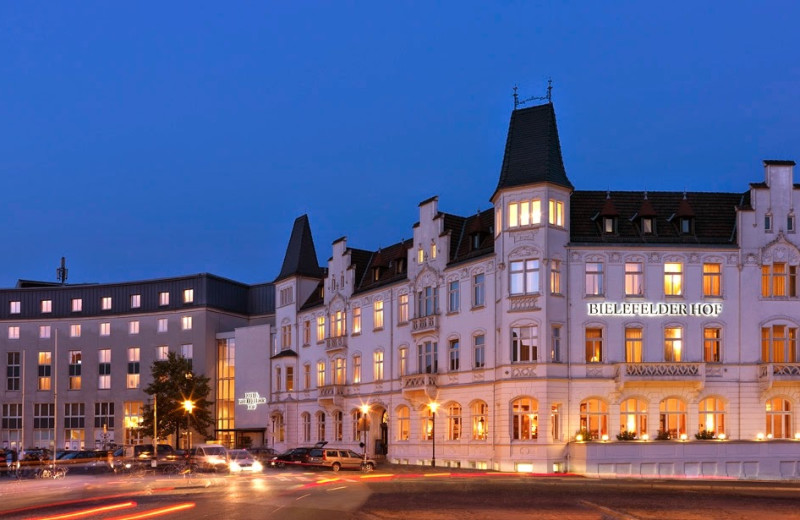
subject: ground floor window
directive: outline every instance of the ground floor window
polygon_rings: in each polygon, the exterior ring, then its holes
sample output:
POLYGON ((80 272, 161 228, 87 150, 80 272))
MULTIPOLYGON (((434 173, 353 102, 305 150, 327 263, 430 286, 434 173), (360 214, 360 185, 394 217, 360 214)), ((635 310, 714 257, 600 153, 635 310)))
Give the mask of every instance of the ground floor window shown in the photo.
POLYGON ((701 401, 699 405, 699 420, 698 433, 701 437, 706 436, 710 436, 716 438, 720 435, 725 433, 725 404, 720 398, 710 397, 701 401))
POLYGON ((472 436, 473 440, 486 440, 488 437, 488 405, 482 401, 474 402, 471 408, 472 416, 472 436))
POLYGON ((687 434, 686 427, 687 422, 686 403, 680 399, 674 398, 668 398, 660 402, 660 421, 659 438, 679 439, 682 435, 687 434))
POLYGON ((792 415, 791 404, 788 400, 780 398, 774 398, 766 401, 766 432, 768 438, 791 438, 791 433, 792 415))
POLYGON ((517 440, 532 440, 538 438, 538 404, 536 400, 526 397, 515 399, 512 403, 512 439, 517 440))
POLYGON ((641 439, 643 435, 647 433, 647 401, 631 398, 622 402, 620 406, 620 435, 627 436, 631 436, 641 439))
POLYGON ((408 441, 410 434, 410 412, 408 406, 401 406, 397 408, 397 440, 402 441, 408 441))
POLYGON ((608 404, 599 399, 588 399, 580 403, 580 429, 588 433, 589 438, 583 440, 594 440, 603 439, 603 437, 608 435, 608 404))

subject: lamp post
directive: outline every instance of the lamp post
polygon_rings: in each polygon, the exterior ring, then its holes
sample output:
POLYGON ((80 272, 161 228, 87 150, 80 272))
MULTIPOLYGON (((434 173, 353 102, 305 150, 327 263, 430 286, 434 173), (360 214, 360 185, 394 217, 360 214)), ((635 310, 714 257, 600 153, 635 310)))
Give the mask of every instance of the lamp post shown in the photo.
POLYGON ((157 394, 153 393, 153 458, 151 464, 153 468, 157 467, 157 394))
MULTIPOLYGON (((183 407, 186 413, 191 415, 195 406, 193 401, 186 399, 183 403, 183 407)), ((191 449, 191 433, 188 414, 187 416, 187 425, 186 429, 187 433, 187 444, 186 449, 191 449)))
POLYGON ((361 406, 363 425, 362 429, 363 435, 363 442, 364 446, 363 450, 363 456, 362 467, 366 464, 367 458, 367 440, 368 422, 369 404, 365 404, 361 406))
POLYGON ((431 419, 432 421, 431 429, 432 447, 432 453, 431 466, 436 467, 435 446, 435 437, 436 439, 435 431, 436 421, 435 423, 436 415, 436 411, 439 405, 438 403, 434 402, 430 402, 428 405, 432 415, 431 419))

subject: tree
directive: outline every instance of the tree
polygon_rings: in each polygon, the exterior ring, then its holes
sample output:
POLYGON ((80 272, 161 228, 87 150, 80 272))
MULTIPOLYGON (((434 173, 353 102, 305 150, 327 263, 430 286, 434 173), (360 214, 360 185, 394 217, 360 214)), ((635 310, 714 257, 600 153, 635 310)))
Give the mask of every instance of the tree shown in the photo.
MULTIPOLYGON (((209 377, 194 374, 189 360, 170 351, 166 360, 157 361, 151 366, 152 381, 144 391, 151 396, 155 396, 158 438, 164 439, 171 433, 175 434, 176 444, 178 444, 180 428, 190 427, 204 437, 208 439, 208 429, 215 423, 210 410, 211 404, 207 399, 210 392, 209 377), (191 401, 193 406, 190 414, 183 405, 187 401, 191 401)), ((153 401, 143 406, 143 420, 138 430, 146 435, 153 435, 153 401)))

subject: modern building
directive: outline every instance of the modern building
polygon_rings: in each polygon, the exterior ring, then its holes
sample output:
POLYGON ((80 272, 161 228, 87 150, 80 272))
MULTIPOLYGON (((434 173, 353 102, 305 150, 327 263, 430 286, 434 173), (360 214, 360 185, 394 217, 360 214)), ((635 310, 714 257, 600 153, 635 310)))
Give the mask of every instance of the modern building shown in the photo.
POLYGON ((616 191, 577 191, 564 168, 552 103, 513 110, 498 181, 485 192, 492 207, 468 216, 441 212, 437 196, 421 202, 411 239, 372 251, 350 247, 344 237, 333 242, 327 266, 320 266, 307 215, 296 219, 280 273, 272 284, 248 286, 206 275, 110 285, 71 286, 22 282, 14 289, 0 291, 0 325, 9 330, 0 343, 7 366, 0 441, 33 443, 105 441, 109 431, 116 442, 140 442, 128 427, 138 423, 149 371, 142 369, 171 350, 183 354, 215 382, 216 439, 232 445, 247 442, 281 449, 323 441, 353 448, 364 442, 369 453, 400 464, 428 464, 519 471, 658 476, 681 475, 741 478, 798 478, 800 469, 800 381, 797 333, 800 323, 797 275, 800 254, 794 207, 800 202, 800 186, 793 182, 794 161, 764 161, 764 179, 736 193, 616 191), (56 402, 65 427, 51 434, 56 402))

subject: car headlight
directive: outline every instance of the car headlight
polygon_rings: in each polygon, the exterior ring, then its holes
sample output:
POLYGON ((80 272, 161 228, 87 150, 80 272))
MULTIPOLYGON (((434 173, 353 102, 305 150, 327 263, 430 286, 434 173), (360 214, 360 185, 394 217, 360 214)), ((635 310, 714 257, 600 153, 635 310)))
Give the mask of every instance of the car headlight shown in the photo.
POLYGON ((238 463, 234 461, 231 461, 230 466, 230 470, 233 471, 239 471, 240 469, 240 467, 238 463))
POLYGON ((262 465, 259 461, 255 461, 252 466, 254 471, 259 472, 263 470, 263 466, 262 465))

